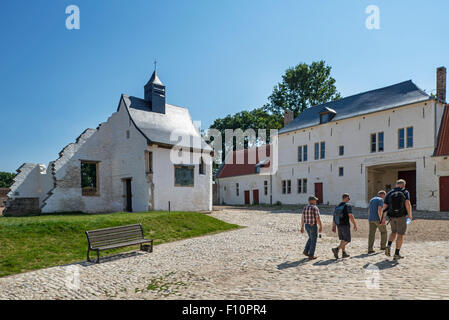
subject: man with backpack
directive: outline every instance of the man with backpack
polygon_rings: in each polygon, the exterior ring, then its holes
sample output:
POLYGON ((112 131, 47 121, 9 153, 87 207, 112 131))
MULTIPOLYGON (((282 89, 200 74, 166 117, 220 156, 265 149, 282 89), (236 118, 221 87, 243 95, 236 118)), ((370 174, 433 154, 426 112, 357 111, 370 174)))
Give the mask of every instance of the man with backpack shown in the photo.
POLYGON ((342 249, 342 258, 346 258, 350 256, 345 249, 347 244, 351 242, 351 238, 350 221, 351 221, 354 227, 354 231, 357 231, 357 226, 354 218, 352 212, 352 208, 349 204, 350 198, 349 194, 345 193, 342 197, 342 201, 336 208, 334 212, 332 230, 334 233, 338 228, 338 233, 340 244, 337 248, 331 248, 335 258, 338 259, 339 250, 342 249))
POLYGON ((407 226, 407 218, 412 219, 412 206, 410 200, 410 193, 405 188, 406 184, 405 180, 400 179, 396 183, 396 188, 392 189, 387 195, 385 199, 384 208, 390 221, 391 228, 391 232, 385 253, 387 256, 391 256, 391 245, 397 236, 396 244, 396 248, 394 256, 394 261, 403 258, 400 254, 400 250, 403 242, 403 238, 406 232, 407 226))
POLYGON ((386 191, 380 190, 377 195, 370 200, 369 205, 369 213, 368 217, 369 225, 368 248, 368 254, 375 253, 374 249, 375 235, 378 228, 381 235, 381 245, 380 243, 381 250, 385 251, 387 242, 387 230, 386 228, 384 214, 383 215, 384 200, 386 196, 386 191))

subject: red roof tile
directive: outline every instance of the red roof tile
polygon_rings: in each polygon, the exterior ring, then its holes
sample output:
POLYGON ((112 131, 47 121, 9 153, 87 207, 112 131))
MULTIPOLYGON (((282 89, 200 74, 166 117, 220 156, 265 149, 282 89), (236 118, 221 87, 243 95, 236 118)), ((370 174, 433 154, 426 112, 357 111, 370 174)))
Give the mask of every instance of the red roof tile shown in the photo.
POLYGON ((255 148, 233 151, 232 156, 228 156, 224 164, 221 168, 216 177, 221 178, 237 176, 245 175, 256 174, 256 168, 257 164, 265 168, 270 166, 271 160, 271 150, 270 145, 265 145, 261 148, 265 148, 265 150, 259 150, 259 147, 255 148), (265 160, 267 163, 260 163, 265 160), (262 153, 259 158, 259 152, 261 153, 262 153), (248 158, 248 150, 250 153, 248 158))

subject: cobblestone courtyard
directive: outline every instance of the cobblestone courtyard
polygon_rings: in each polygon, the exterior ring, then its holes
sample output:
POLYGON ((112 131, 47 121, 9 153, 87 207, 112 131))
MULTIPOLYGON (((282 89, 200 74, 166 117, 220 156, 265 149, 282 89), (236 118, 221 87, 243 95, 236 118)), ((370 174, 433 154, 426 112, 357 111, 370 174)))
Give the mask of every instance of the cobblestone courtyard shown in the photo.
MULTIPOLYGON (((355 237, 348 248, 351 258, 334 260, 330 249, 338 243, 334 236, 325 232, 318 242, 316 255, 319 259, 309 262, 301 253, 307 237, 299 233, 299 215, 288 212, 274 212, 260 209, 224 208, 211 214, 216 218, 241 225, 243 229, 155 246, 154 253, 132 252, 112 257, 97 265, 84 262, 67 266, 62 266, 6 277, 0 279, 0 299, 449 299, 449 248, 447 239, 436 241, 406 241, 400 253, 406 257, 396 263, 381 252, 371 255, 366 254, 366 239, 355 237)), ((322 215, 324 224, 330 224, 331 216, 322 215)), ((425 220, 412 222, 418 224, 425 220)), ((359 219, 359 223, 368 223, 359 219)))

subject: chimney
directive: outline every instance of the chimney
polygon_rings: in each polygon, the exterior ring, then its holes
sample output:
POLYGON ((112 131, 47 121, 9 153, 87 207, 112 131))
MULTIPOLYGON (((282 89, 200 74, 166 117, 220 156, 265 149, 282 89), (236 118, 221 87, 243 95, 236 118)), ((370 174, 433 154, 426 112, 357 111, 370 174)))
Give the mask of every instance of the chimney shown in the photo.
POLYGON ((288 125, 294 118, 294 114, 293 111, 289 110, 285 110, 284 115, 284 127, 288 125))
POLYGON ((447 72, 445 67, 441 67, 437 68, 437 77, 436 94, 437 98, 443 102, 446 102, 446 74, 447 72))

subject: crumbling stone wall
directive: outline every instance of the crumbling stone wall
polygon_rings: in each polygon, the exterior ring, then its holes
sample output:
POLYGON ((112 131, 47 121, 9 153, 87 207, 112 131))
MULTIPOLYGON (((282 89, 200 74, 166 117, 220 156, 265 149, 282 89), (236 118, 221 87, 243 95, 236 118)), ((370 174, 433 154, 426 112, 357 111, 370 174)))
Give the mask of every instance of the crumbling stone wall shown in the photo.
POLYGON ((6 208, 3 213, 4 217, 13 216, 24 216, 34 214, 39 214, 41 211, 39 207, 39 198, 13 198, 15 199, 10 199, 6 201, 6 208))

